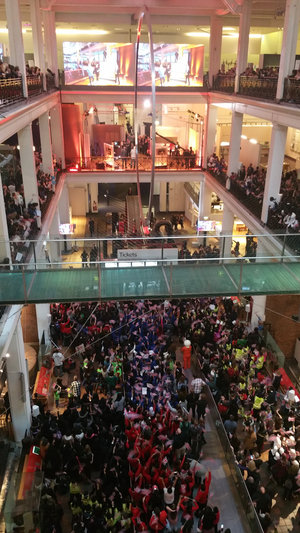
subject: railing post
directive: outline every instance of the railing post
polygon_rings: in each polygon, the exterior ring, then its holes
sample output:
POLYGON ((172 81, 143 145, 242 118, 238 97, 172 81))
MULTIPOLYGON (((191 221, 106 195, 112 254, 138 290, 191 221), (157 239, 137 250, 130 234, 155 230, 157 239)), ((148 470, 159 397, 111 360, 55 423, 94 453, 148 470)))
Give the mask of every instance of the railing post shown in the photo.
POLYGON ((101 300, 101 264, 99 260, 98 263, 98 284, 99 296, 99 300, 101 300))
POLYGON ((37 263, 36 254, 35 244, 36 243, 32 242, 33 249, 34 263, 34 268, 36 271, 37 267, 37 263))
MULTIPOLYGON (((164 257, 164 239, 162 239, 161 255, 161 260, 163 261, 164 257)), ((163 266, 163 262, 162 263, 163 266)))
POLYGON ((171 297, 172 295, 172 291, 173 293, 172 289, 173 277, 173 261, 171 261, 170 270, 170 278, 169 293, 171 297))
POLYGON ((24 270, 24 266, 22 264, 22 277, 23 281, 24 297, 24 301, 27 302, 27 295, 26 282, 24 270))
POLYGON ((281 257, 281 263, 283 262, 286 245, 286 242, 288 230, 288 228, 286 228, 286 231, 284 237, 282 250, 281 257))
POLYGON ((241 294, 242 288, 243 269, 244 259, 241 259, 240 264, 240 271, 239 288, 239 295, 241 294))

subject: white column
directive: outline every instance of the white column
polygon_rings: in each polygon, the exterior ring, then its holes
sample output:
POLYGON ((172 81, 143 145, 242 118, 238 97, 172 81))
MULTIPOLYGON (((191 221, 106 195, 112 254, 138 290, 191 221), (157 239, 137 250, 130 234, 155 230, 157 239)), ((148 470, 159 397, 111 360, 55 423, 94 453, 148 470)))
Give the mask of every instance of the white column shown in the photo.
POLYGON ((39 208, 39 199, 37 183, 36 172, 35 158, 33 148, 32 127, 31 123, 24 128, 18 132, 18 140, 20 148, 20 158, 23 181, 26 206, 29 202, 33 202, 38 204, 38 210, 39 208))
POLYGON ((287 135, 287 127, 279 124, 273 124, 267 170, 262 210, 261 217, 262 222, 266 223, 268 216, 268 209, 271 196, 277 199, 280 189, 283 165, 285 150, 287 135))
POLYGON ((49 248, 48 250, 51 262, 51 263, 56 262, 61 262, 61 251, 62 243, 56 239, 61 239, 59 232, 60 219, 59 210, 57 209, 54 215, 50 228, 50 242, 46 245, 50 247, 49 248), (52 242, 51 239, 55 239, 52 242))
POLYGON ((11 253, 9 241, 9 237, 7 223, 5 208, 4 198, 3 193, 2 180, 0 176, 0 263, 2 263, 3 259, 8 258, 11 264, 11 253))
POLYGON ((90 200, 90 211, 97 214, 98 212, 98 183, 91 183, 89 184, 90 200))
POLYGON ((45 67, 44 48, 43 38, 42 31, 42 22, 40 8, 40 0, 30 0, 30 11, 32 30, 33 45, 34 59, 35 66, 39 67, 43 75, 43 81, 44 89, 46 89, 45 67))
POLYGON ((221 57, 222 37, 222 28, 223 26, 222 19, 218 17, 213 15, 211 18, 210 31, 209 54, 209 83, 212 88, 213 84, 213 78, 218 72, 220 68, 221 57))
POLYGON ((286 0, 282 47, 281 51, 279 73, 278 77, 276 99, 282 99, 284 90, 284 82, 286 77, 291 74, 294 67, 297 42, 300 13, 300 5, 299 0, 286 0))
POLYGON ((50 304, 49 303, 41 304, 36 304, 36 313, 37 321, 38 335, 39 341, 40 343, 42 341, 43 333, 45 338, 45 343, 46 345, 49 341, 49 328, 51 320, 50 313, 50 304))
POLYGON ((242 128, 243 118, 243 114, 233 111, 232 114, 232 119, 230 139, 229 157, 228 166, 228 175, 230 176, 232 172, 238 172, 240 165, 240 151, 242 128))
POLYGON ((258 327, 259 323, 264 322, 265 320, 266 297, 266 296, 267 295, 258 295, 252 297, 253 303, 252 307, 251 324, 252 330, 256 327, 258 327))
POLYGON ((207 158, 210 157, 215 150, 215 142, 217 126, 217 117, 218 109, 210 103, 207 107, 207 111, 205 119, 204 147, 202 162, 203 168, 207 168, 207 158))
POLYGON ((43 170, 44 172, 53 176, 54 173, 53 162, 52 148, 49 116, 48 111, 39 117, 39 125, 40 133, 41 147, 43 170))
POLYGON ((227 235, 230 237, 224 237, 221 252, 222 257, 226 258, 230 258, 231 256, 232 240, 231 236, 233 232, 234 218, 234 213, 229 209, 228 205, 224 202, 223 214, 222 223, 222 235, 227 235))
POLYGON ((24 50, 22 31, 22 24, 20 10, 19 0, 5 0, 6 15, 8 31, 10 59, 10 63, 15 66, 18 66, 22 75, 23 93, 25 98, 28 96, 27 86, 26 79, 26 70, 24 50))
POLYGON ((45 10, 43 12, 44 33, 45 43, 46 64, 46 68, 48 68, 55 74, 55 78, 56 86, 58 86, 58 73, 57 50, 56 32, 55 21, 55 11, 45 10))
POLYGON ((19 442, 24 438, 26 430, 29 431, 31 424, 31 411, 27 362, 26 363, 22 329, 20 319, 16 325, 8 351, 10 355, 7 359, 7 376, 9 397, 13 429, 14 433, 15 441, 19 442))
POLYGON ((206 181, 204 176, 200 178, 199 189, 199 198, 198 215, 198 219, 202 221, 204 216, 210 217, 211 213, 211 191, 207 186, 206 181))
POLYGON ((70 219, 69 198, 69 193, 67 185, 65 184, 61 193, 61 194, 58 207, 59 212, 60 222, 62 224, 68 224, 70 223, 70 219))
POLYGON ((61 106, 60 104, 50 109, 50 118, 52 145, 53 153, 58 161, 60 161, 64 170, 65 167, 65 163, 64 140, 63 126, 62 117, 62 113, 61 106))
POLYGON ((250 26, 251 14, 252 0, 244 0, 242 5, 240 17, 239 32, 238 46, 237 57, 236 72, 235 83, 235 92, 239 92, 239 77, 245 70, 247 66, 248 55, 249 39, 250 26))

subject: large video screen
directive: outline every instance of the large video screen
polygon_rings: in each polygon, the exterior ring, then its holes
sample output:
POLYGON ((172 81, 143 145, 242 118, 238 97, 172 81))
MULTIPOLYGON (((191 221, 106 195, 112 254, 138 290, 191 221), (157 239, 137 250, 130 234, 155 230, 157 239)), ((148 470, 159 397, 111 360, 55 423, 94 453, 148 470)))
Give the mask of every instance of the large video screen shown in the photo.
MULTIPOLYGON (((89 85, 93 86, 108 85, 133 85, 135 73, 135 45, 130 43, 99 43, 63 42, 65 85, 89 85)), ((204 45, 170 44, 154 44, 155 77, 157 86, 203 86, 203 69, 204 45)), ((150 51, 149 43, 140 43, 139 48, 138 73, 138 86, 151 86, 150 51)))
POLYGON ((134 77, 134 45, 130 43, 102 43, 64 42, 63 47, 65 82, 66 85, 91 85, 96 86, 111 85, 133 85, 134 77))
MULTIPOLYGON (((203 86, 203 69, 204 47, 202 44, 197 46, 182 44, 154 44, 154 57, 156 86, 203 86)), ((138 85, 151 85, 150 55, 150 45, 142 42, 139 46, 138 75, 138 85)))

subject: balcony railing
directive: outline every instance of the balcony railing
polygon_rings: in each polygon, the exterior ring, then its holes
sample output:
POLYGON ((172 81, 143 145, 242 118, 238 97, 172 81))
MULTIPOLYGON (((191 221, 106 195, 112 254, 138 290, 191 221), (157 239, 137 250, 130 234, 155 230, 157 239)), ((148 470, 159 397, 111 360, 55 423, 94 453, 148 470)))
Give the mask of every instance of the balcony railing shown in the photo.
MULTIPOLYGON (((23 87, 22 82, 22 78, 14 78, 10 79, 0 79, 0 108, 20 102, 24 100, 23 87)), ((27 84, 28 94, 28 98, 30 98, 43 93, 44 92, 43 83, 43 75, 38 76, 27 76, 26 80, 27 84)), ((56 89, 55 84, 55 78, 47 74, 46 79, 46 88, 47 92, 56 89)))
POLYGON ((43 79, 42 75, 38 76, 28 76, 26 77, 28 93, 28 97, 35 96, 42 93, 43 91, 43 79))
POLYGON ((300 80, 297 80, 293 78, 287 78, 285 79, 283 100, 289 103, 298 104, 299 106, 300 102, 300 80))
POLYGON ((52 91, 50 90, 55 90, 56 88, 55 80, 55 76, 52 75, 48 73, 46 75, 46 88, 47 92, 52 91))
MULTIPOLYGON (((66 161, 67 167, 70 172, 101 171, 134 171, 136 167, 136 161, 128 157, 124 157, 117 155, 112 156, 94 156, 86 158, 73 158, 66 161)), ((180 155, 178 156, 172 155, 166 156, 157 156, 155 159, 155 166, 156 170, 181 171, 199 171, 200 165, 199 158, 195 155, 191 156, 180 155)), ((150 171, 151 169, 152 160, 150 156, 139 154, 138 161, 138 169, 142 171, 150 171)))
POLYGON ((252 97, 263 99, 273 100, 276 98, 277 82, 277 78, 257 78, 253 76, 240 76, 239 85, 239 94, 252 97))
MULTIPOLYGON (((245 96, 276 101, 276 95, 278 78, 258 78, 254 76, 240 76, 239 86, 239 90, 238 94, 245 96)), ((285 81, 284 88, 283 101, 286 102, 299 105, 300 103, 300 80, 293 78, 286 78, 285 81)), ((233 94, 234 93, 235 77, 231 75, 216 75, 213 80, 213 86, 212 90, 233 94)))
POLYGON ((235 84, 235 76, 224 74, 226 75, 218 75, 213 77, 213 90, 229 93, 233 93, 234 92, 235 84))
POLYGON ((0 108, 23 100, 23 95, 22 78, 14 78, 12 79, 0 79, 0 108))

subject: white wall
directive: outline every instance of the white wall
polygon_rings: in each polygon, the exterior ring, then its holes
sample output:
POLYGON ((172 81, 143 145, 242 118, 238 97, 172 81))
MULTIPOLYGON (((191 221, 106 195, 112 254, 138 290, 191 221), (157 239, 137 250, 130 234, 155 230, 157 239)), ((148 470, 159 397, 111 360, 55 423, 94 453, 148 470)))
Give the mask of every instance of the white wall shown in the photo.
POLYGON ((72 209, 72 216, 85 216, 87 211, 86 210, 86 188, 76 188, 70 187, 69 190, 69 197, 70 205, 72 209))

